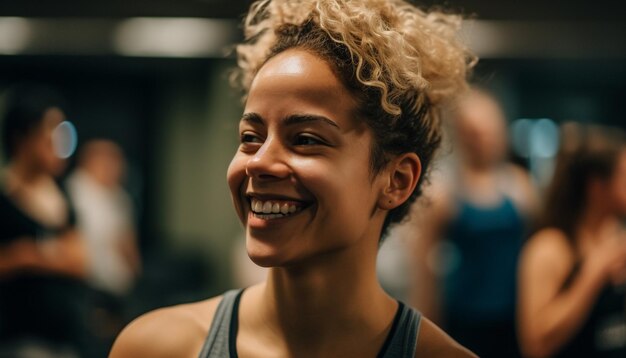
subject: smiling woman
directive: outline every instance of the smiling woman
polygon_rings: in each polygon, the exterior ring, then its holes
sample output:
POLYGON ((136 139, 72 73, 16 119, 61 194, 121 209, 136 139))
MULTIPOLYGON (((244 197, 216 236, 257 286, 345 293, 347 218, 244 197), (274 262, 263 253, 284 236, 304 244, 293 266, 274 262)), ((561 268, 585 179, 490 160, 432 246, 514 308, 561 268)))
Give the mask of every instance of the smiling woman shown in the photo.
POLYGON ((272 268, 265 283, 201 302, 163 309, 140 317, 123 332, 112 350, 111 357, 164 356, 241 357, 291 356, 298 357, 403 357, 426 356, 460 357, 473 356, 417 312, 388 296, 380 287, 375 272, 377 250, 388 226, 401 221, 417 196, 434 153, 440 142, 440 112, 443 106, 465 88, 465 75, 474 60, 456 40, 459 18, 439 13, 426 13, 401 0, 325 1, 275 1, 253 3, 244 25, 246 42, 238 47, 239 70, 234 79, 245 92, 245 108, 239 124, 240 145, 226 174, 235 208, 246 231, 246 245, 249 256, 258 265, 272 268))

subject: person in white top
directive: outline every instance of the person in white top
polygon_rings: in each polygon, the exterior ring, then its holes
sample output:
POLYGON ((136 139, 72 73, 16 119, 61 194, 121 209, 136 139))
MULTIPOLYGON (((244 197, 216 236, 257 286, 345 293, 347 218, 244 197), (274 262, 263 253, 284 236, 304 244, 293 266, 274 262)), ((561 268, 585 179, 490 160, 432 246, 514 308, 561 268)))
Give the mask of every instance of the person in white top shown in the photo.
POLYGON ((120 184, 125 170, 125 161, 122 151, 118 145, 108 140, 92 140, 82 147, 77 168, 68 178, 66 183, 68 192, 76 210, 78 227, 84 236, 90 257, 89 280, 94 288, 119 298, 128 294, 140 270, 140 260, 137 247, 133 215, 133 205, 129 196, 120 184))

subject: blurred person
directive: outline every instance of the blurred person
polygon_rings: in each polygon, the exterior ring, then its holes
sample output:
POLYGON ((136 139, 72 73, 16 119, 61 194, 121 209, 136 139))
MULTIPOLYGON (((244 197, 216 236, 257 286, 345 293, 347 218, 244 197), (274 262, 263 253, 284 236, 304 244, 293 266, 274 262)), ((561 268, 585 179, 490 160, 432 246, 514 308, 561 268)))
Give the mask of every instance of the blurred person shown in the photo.
POLYGON ((124 176, 126 164, 122 149, 112 141, 100 139, 87 142, 80 151, 76 170, 67 178, 66 185, 71 200, 76 210, 77 227, 84 239, 89 259, 88 274, 88 282, 96 291, 92 298, 95 307, 92 319, 96 332, 106 341, 107 351, 124 324, 124 301, 128 296, 135 280, 140 271, 140 260, 137 245, 132 200, 121 185, 124 176))
POLYGON ((437 176, 430 190, 428 210, 422 210, 415 221, 418 227, 413 227, 413 236, 418 235, 415 284, 415 303, 426 315, 441 323, 452 337, 482 357, 519 357, 515 331, 516 268, 519 252, 538 201, 534 188, 526 171, 506 161, 507 148, 506 122, 501 107, 493 96, 484 90, 474 88, 452 108, 452 135, 457 162, 451 164, 446 176, 437 176))
POLYGON ((66 185, 76 211, 78 228, 84 237, 90 258, 89 281, 95 287, 112 295, 122 297, 128 294, 140 269, 140 258, 138 252, 132 200, 122 186, 126 164, 123 152, 117 144, 108 140, 92 140, 84 145, 80 152, 76 170, 67 178, 66 185))
POLYGON ((547 193, 547 201, 542 219, 542 229, 532 236, 524 246, 519 269, 519 334, 523 354, 528 357, 626 357, 626 229, 623 224, 626 213, 626 138, 623 132, 614 128, 568 124, 564 128, 554 176, 547 193))
POLYGON ((83 243, 75 229, 74 215, 64 193, 54 179, 64 170, 64 160, 58 156, 58 146, 63 145, 54 140, 54 133, 65 119, 58 96, 51 90, 38 85, 19 85, 10 94, 2 124, 2 140, 3 150, 8 164, 0 177, 0 357, 75 357, 85 350, 84 311, 84 279, 87 260, 83 243))
POLYGON ((466 87, 465 74, 474 58, 455 40, 460 18, 435 12, 426 13, 402 0, 314 1, 277 0, 254 2, 245 22, 246 42, 238 47, 240 76, 247 98, 239 129, 240 145, 226 173, 234 206, 246 230, 247 255, 258 265, 270 268, 267 280, 244 290, 234 290, 206 301, 162 309, 145 315, 129 325, 114 344, 111 358, 148 356, 253 357, 284 356, 307 357, 474 357, 426 318, 384 292, 376 278, 376 254, 388 226, 401 221, 420 192, 420 184, 440 141, 440 106, 466 87))

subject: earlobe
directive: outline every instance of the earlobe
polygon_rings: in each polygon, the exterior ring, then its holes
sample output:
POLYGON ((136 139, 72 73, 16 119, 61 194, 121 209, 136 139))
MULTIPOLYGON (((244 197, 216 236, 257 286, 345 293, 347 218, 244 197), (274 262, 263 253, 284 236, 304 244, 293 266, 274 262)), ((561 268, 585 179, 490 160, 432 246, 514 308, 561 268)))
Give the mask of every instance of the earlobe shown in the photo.
POLYGON ((403 204, 410 196, 413 192, 421 175, 421 162, 418 156, 414 153, 405 153, 394 159, 388 166, 386 175, 388 176, 387 184, 380 196, 378 204, 379 208, 386 210, 391 210, 403 204))

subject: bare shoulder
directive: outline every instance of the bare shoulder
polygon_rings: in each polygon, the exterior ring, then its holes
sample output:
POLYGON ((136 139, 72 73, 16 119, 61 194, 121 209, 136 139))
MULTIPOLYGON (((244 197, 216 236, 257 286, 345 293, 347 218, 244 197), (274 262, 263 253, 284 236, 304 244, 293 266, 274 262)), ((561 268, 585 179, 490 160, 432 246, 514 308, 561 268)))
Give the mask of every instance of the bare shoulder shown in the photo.
POLYGON ((137 318, 124 329, 117 338, 110 353, 109 358, 152 357, 190 357, 197 356, 207 335, 214 315, 221 298, 221 296, 202 301, 164 308, 149 312, 137 318))
POLYGON ((473 353, 455 341, 432 322, 424 317, 422 317, 420 325, 420 330, 416 348, 416 352, 415 357, 431 357, 454 358, 473 358, 478 357, 473 353))
POLYGON ((520 166, 515 164, 510 163, 505 165, 505 171, 508 173, 507 178, 507 184, 504 189, 507 193, 514 201, 519 208, 528 215, 534 215, 540 205, 540 200, 531 177, 528 171, 520 166))
POLYGON ((539 268, 544 268, 549 267, 569 270, 574 258, 573 250, 567 236, 562 231, 555 228, 547 228, 539 231, 530 238, 524 246, 522 251, 520 263, 522 268, 528 266, 539 268))

